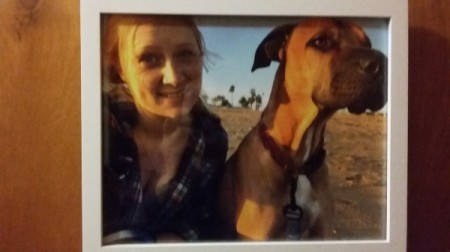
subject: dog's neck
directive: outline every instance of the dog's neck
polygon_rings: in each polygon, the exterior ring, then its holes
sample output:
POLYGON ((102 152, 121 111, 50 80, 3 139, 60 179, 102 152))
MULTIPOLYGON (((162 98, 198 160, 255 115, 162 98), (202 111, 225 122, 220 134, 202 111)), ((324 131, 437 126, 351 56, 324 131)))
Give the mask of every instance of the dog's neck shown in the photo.
POLYGON ((303 163, 323 145, 323 140, 326 122, 334 113, 334 111, 330 111, 320 108, 315 104, 310 94, 298 99, 290 99, 287 95, 285 89, 284 79, 277 74, 274 83, 269 103, 263 113, 262 120, 267 128, 267 132, 281 148, 290 153, 297 163, 303 163))
POLYGON ((322 148, 325 128, 327 120, 332 114, 319 110, 315 113, 303 113, 300 118, 293 117, 292 113, 289 109, 279 105, 279 110, 273 115, 271 120, 269 115, 262 120, 267 127, 267 132, 281 148, 290 153, 290 155, 294 158, 296 163, 303 163, 318 150, 322 148))

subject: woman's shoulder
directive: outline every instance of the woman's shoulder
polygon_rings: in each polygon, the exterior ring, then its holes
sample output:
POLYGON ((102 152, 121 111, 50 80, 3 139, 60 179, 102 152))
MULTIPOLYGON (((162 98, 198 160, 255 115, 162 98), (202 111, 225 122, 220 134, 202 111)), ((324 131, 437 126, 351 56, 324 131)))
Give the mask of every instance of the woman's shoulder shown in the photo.
POLYGON ((201 102, 195 105, 193 109, 194 121, 194 127, 202 131, 205 137, 206 143, 216 147, 220 146, 224 148, 228 148, 228 135, 226 131, 223 127, 220 119, 217 115, 212 112, 201 102))
POLYGON ((206 131, 218 131, 226 133, 223 127, 222 126, 220 117, 215 114, 211 111, 200 101, 195 105, 193 109, 193 113, 194 125, 201 128, 206 131))
POLYGON ((108 90, 103 92, 103 96, 102 100, 104 109, 104 113, 110 117, 120 125, 124 123, 129 125, 133 125, 136 123, 138 116, 136 107, 130 92, 126 86, 122 84, 114 84, 109 87, 108 90))

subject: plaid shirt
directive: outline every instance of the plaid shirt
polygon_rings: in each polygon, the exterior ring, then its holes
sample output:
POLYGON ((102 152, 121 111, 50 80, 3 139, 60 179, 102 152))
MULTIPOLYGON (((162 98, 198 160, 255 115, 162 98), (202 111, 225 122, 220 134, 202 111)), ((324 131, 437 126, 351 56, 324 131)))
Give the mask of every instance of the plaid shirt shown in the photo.
POLYGON ((228 138, 217 117, 203 110, 193 112, 193 127, 185 150, 181 158, 180 165, 177 173, 171 181, 168 189, 162 200, 156 200, 143 194, 140 176, 139 158, 136 144, 127 132, 131 129, 134 120, 130 114, 122 112, 131 110, 135 107, 129 103, 121 103, 121 109, 111 107, 113 118, 104 137, 103 194, 103 243, 138 242, 153 242, 156 234, 165 232, 177 234, 187 241, 218 239, 215 235, 217 223, 215 207, 218 185, 223 174, 228 142, 228 138), (121 117, 121 114, 129 117, 121 117))

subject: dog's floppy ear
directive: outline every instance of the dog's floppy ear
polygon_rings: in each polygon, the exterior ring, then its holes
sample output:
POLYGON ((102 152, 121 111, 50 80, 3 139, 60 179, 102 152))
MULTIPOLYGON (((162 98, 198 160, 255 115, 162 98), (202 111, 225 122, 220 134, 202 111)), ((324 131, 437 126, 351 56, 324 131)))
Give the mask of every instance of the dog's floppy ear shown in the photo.
POLYGON ((289 36, 293 29, 297 25, 293 24, 288 24, 277 27, 270 32, 261 42, 256 50, 253 65, 251 70, 253 71, 259 68, 269 66, 272 60, 281 61, 279 53, 282 48, 285 44, 289 36))

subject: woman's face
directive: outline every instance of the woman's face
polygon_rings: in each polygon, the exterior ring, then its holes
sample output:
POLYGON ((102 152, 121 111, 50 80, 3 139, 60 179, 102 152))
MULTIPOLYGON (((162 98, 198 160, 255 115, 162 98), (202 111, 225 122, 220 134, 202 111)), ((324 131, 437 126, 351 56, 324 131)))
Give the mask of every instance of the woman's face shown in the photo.
POLYGON ((151 20, 137 26, 134 34, 119 50, 119 54, 121 69, 121 77, 128 85, 140 113, 150 113, 166 117, 175 118, 188 114, 198 99, 201 87, 202 69, 202 54, 192 29, 177 19, 164 21, 151 20))

